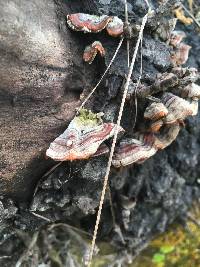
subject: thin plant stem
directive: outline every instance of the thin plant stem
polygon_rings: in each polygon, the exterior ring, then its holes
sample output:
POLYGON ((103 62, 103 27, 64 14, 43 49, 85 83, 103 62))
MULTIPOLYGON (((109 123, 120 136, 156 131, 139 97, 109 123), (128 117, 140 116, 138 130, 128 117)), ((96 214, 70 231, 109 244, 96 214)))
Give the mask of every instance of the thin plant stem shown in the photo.
POLYGON ((104 179, 103 187, 102 191, 98 210, 95 227, 92 240, 89 258, 88 265, 86 266, 90 267, 91 265, 94 250, 95 246, 98 229, 101 215, 102 208, 104 201, 105 194, 106 190, 112 162, 112 160, 117 139, 119 129, 121 121, 123 111, 127 93, 132 73, 136 58, 139 46, 143 35, 143 31, 148 17, 148 12, 143 18, 141 27, 137 41, 135 49, 131 62, 127 79, 124 87, 124 91, 121 103, 118 117, 117 122, 117 126, 115 129, 113 140, 107 166, 106 173, 104 179))
POLYGON ((51 222, 53 222, 51 220, 46 217, 36 213, 32 211, 30 211, 31 213, 32 214, 37 217, 46 221, 50 223, 51 222))
MULTIPOLYGON (((125 10, 125 23, 127 27, 129 25, 128 16, 128 11, 127 0, 124 0, 125 10)), ((131 41, 127 40, 127 65, 129 69, 130 63, 130 42, 131 41)))
POLYGON ((124 37, 122 37, 119 43, 111 60, 108 66, 105 71, 96 85, 91 91, 84 101, 82 103, 77 112, 79 112, 84 106, 89 99, 95 91, 102 81, 104 77, 107 73, 115 59, 122 44, 124 39, 124 37))
POLYGON ((38 239, 39 232, 36 232, 33 236, 26 251, 24 252, 18 260, 15 266, 15 267, 19 267, 23 266, 23 261, 30 256, 28 255, 29 253, 34 247, 35 246, 38 239))
POLYGON ((128 18, 128 11, 127 0, 124 0, 125 10, 125 23, 128 24, 129 23, 128 18))
POLYGON ((127 40, 127 65, 129 69, 130 63, 130 42, 131 41, 127 40))
POLYGON ((48 176, 53 172, 54 172, 55 169, 60 166, 63 162, 64 161, 60 161, 60 162, 56 164, 51 168, 42 176, 41 180, 39 180, 35 188, 33 195, 33 198, 35 196, 38 190, 39 185, 41 181, 42 180, 48 176))
POLYGON ((107 190, 108 194, 110 203, 110 208, 113 222, 113 226, 117 225, 116 224, 116 220, 113 204, 111 191, 110 186, 108 183, 107 190))
POLYGON ((133 128, 134 129, 136 124, 137 118, 138 109, 137 106, 138 103, 137 98, 137 91, 140 84, 141 78, 142 78, 143 66, 143 53, 142 49, 143 41, 142 43, 143 38, 143 34, 142 33, 141 43, 140 41, 141 53, 140 69, 140 74, 137 82, 136 87, 134 91, 135 107, 135 114, 133 128))

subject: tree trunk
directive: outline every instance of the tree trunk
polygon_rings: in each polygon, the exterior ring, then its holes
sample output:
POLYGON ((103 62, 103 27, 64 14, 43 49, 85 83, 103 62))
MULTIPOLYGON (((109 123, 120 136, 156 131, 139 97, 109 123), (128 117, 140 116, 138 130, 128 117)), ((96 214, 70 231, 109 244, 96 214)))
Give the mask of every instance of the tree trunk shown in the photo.
MULTIPOLYGON (((59 5, 52 0, 38 1, 40 0, 27 1, 23 0, 17 1, 1 1, 0 20, 0 33, 1 37, 0 44, 0 115, 1 132, 0 135, 0 156, 1 160, 0 171, 0 193, 14 197, 18 200, 22 200, 29 197, 38 178, 42 176, 47 169, 53 165, 53 162, 45 159, 45 151, 50 143, 67 125, 74 115, 75 108, 79 105, 79 96, 83 88, 90 86, 94 76, 92 68, 86 68, 81 59, 81 56, 84 45, 79 43, 77 39, 71 33, 66 26, 66 18, 59 5)), ((63 12, 67 13, 67 9, 63 8, 63 12)))
MULTIPOLYGON (((71 31, 66 25, 66 14, 80 12, 116 15, 124 20, 124 3, 120 0, 111 1, 89 0, 84 1, 46 0, 0 0, 0 104, 0 123, 1 127, 0 138, 0 195, 2 195, 0 203, 0 219, 4 222, 1 233, 10 246, 6 251, 12 255, 14 250, 19 257, 21 250, 16 245, 19 238, 15 233, 10 235, 10 226, 22 230, 35 230, 46 222, 29 211, 40 214, 52 222, 58 221, 70 222, 74 225, 82 226, 85 230, 92 232, 102 187, 102 183, 108 159, 105 155, 87 160, 63 163, 49 175, 41 177, 57 163, 45 157, 45 152, 51 142, 64 131, 75 114, 75 109, 81 105, 80 97, 91 90, 108 64, 119 42, 105 33, 87 34, 71 31), (106 48, 105 60, 99 57, 90 65, 82 61, 83 48, 95 40, 100 40, 106 48)), ((198 181, 200 173, 200 115, 186 120, 186 127, 181 129, 176 141, 168 148, 159 152, 143 164, 130 166, 119 170, 112 168, 109 180, 117 226, 121 227, 123 237, 127 248, 133 254, 141 250, 156 233, 165 231, 166 227, 177 218, 185 218, 188 209, 194 199, 200 196, 198 181), (135 209, 125 206, 135 201, 137 202, 135 209)), ((157 80, 156 76, 172 70, 170 59, 171 48, 167 36, 171 27, 169 22, 173 17, 171 9, 175 0, 171 1, 153 18, 149 19, 144 32, 143 49, 143 73, 141 83, 146 86, 154 84, 157 80)), ((87 106, 96 112, 104 111, 104 120, 116 121, 122 94, 122 84, 128 70, 126 43, 123 43, 118 55, 109 72, 87 106)), ((200 49, 199 34, 194 34, 195 26, 191 25, 191 30, 178 22, 176 29, 185 31, 188 37, 187 43, 192 46, 187 66, 199 68, 200 62, 198 56, 200 49)), ((124 243, 117 232, 112 233, 113 225, 107 194, 101 222, 100 236, 108 237, 117 245, 124 243)), ((131 23, 141 24, 141 18, 147 11, 146 1, 129 0, 128 7, 131 23)), ((121 124, 128 134, 132 136, 135 112, 135 100, 126 103, 121 124)), ((149 99, 138 99, 138 110, 135 130, 143 131, 144 111, 149 99)), ((132 77, 133 83, 136 83, 140 73, 140 59, 138 55, 132 77)), ((132 55, 135 47, 136 39, 132 39, 130 47, 130 55, 132 55)), ((152 1, 154 10, 161 1, 152 1)))

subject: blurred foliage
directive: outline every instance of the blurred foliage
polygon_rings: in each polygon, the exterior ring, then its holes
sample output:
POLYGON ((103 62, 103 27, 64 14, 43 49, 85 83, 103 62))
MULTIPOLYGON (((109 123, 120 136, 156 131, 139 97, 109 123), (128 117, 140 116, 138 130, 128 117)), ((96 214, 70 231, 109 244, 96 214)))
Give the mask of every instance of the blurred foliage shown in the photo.
MULTIPOLYGON (((107 242, 101 242, 97 243, 98 247, 95 248, 95 253, 91 267, 123 267, 127 266, 134 267, 200 267, 200 210, 199 203, 195 203, 188 216, 185 226, 176 224, 171 226, 164 234, 157 236, 139 256, 132 260, 130 255, 129 255, 124 251, 118 251, 107 242)), ((24 243, 26 248, 16 264, 17 267, 23 266, 36 267, 82 267, 88 260, 91 240, 91 236, 87 233, 79 229, 64 223, 57 223, 47 225, 31 236, 27 236, 23 233, 18 233, 25 242, 24 243)))
POLYGON ((131 267, 194 267, 200 267, 200 224, 199 226, 200 218, 200 214, 199 203, 195 203, 185 227, 179 225, 175 225, 171 226, 169 230, 152 241, 146 250, 141 253, 135 260, 131 267))

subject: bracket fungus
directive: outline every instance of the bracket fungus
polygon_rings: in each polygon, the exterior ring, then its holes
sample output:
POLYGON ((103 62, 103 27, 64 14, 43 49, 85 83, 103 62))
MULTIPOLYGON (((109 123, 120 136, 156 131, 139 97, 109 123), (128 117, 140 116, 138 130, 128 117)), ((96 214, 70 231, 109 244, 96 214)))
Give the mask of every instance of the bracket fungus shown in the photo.
POLYGON ((69 27, 73 30, 78 31, 82 31, 86 33, 89 32, 93 33, 97 33, 101 31, 106 28, 107 31, 110 36, 116 37, 120 36, 123 32, 123 26, 124 24, 122 20, 115 16, 109 16, 105 15, 99 16, 82 13, 74 13, 76 14, 71 14, 67 15, 67 22, 69 27))
POLYGON ((111 22, 109 22, 106 28, 108 34, 113 37, 118 37, 122 35, 124 30, 124 24, 122 20, 116 16, 114 16, 111 22))
POLYGON ((172 47, 177 47, 182 41, 186 36, 185 32, 181 31, 172 31, 170 38, 170 45, 174 46, 172 47))
POLYGON ((176 48, 174 52, 172 53, 171 57, 171 61, 175 66, 180 65, 181 65, 185 64, 188 59, 190 48, 191 50, 191 46, 188 45, 184 43, 180 43, 176 48))
POLYGON ((168 114, 168 110, 163 103, 158 103, 154 102, 150 104, 146 109, 144 113, 144 118, 146 119, 153 120, 157 120, 167 115, 168 114))
POLYGON ((162 98, 162 102, 164 103, 167 108, 169 112, 165 118, 164 119, 164 123, 167 124, 174 124, 184 120, 187 116, 192 116, 194 113, 194 105, 193 105, 184 99, 172 94, 173 93, 164 93, 162 98))
MULTIPOLYGON (((112 36, 113 37, 121 37, 122 35, 127 37, 128 39, 136 35, 134 33, 139 31, 140 27, 138 25, 134 25, 130 26, 125 24, 121 19, 116 16, 110 16, 104 15, 100 16, 87 14, 83 13, 76 13, 74 14, 68 14, 67 17, 67 23, 69 27, 70 28, 75 31, 81 31, 85 33, 96 33, 100 32, 105 29, 107 30, 108 35, 112 36)), ((86 48, 84 52, 83 59, 90 64, 94 61, 93 60, 98 52, 104 57, 105 51, 101 43, 97 41, 96 40, 93 44, 87 47, 86 48)))
MULTIPOLYGON (((142 83, 138 84, 131 81, 129 87, 126 100, 129 100, 134 97, 151 99, 152 102, 148 105, 144 111, 144 121, 140 123, 148 125, 131 137, 122 139, 115 149, 112 164, 116 168, 129 165, 135 163, 141 163, 152 156, 159 150, 165 148, 175 140, 184 122, 187 117, 196 115, 198 111, 198 100, 200 97, 200 86, 194 83, 199 79, 199 74, 197 70, 193 68, 184 68, 180 66, 187 61, 190 47, 181 41, 186 37, 184 32, 174 30, 174 25, 171 29, 168 42, 172 48, 171 61, 174 66, 170 72, 161 73, 156 76, 154 82, 149 85, 142 83)), ((72 120, 65 132, 53 141, 46 153, 51 158, 62 161, 67 160, 86 159, 92 156, 95 157, 109 152, 109 148, 103 142, 114 135, 117 125, 113 123, 104 123, 98 114, 95 114, 90 111, 82 109, 79 115, 72 120)), ((104 15, 98 16, 81 13, 67 15, 67 23, 70 28, 77 31, 96 33, 106 29, 109 35, 114 37, 118 37, 122 35, 128 38, 126 24, 122 20, 117 17, 104 15)), ((96 41, 85 48, 83 60, 91 64, 98 52, 102 57, 106 54, 101 42, 96 41)), ((117 131, 123 131, 122 127, 117 131)))
POLYGON ((162 132, 161 132, 156 135, 155 134, 155 138, 153 146, 157 148, 158 149, 164 149, 172 143, 176 138, 177 137, 181 127, 180 126, 179 124, 175 124, 164 128, 162 132))
MULTIPOLYGON (((116 130, 116 124, 112 123, 103 123, 101 116, 103 114, 95 114, 87 110, 83 109, 79 112, 81 113, 73 119, 66 130, 58 137, 51 143, 49 148, 46 152, 47 156, 57 161, 61 161, 83 159, 87 159, 96 153, 100 145, 107 139, 113 136, 113 135, 116 130)), ((122 126, 117 131, 123 131, 122 126)))
POLYGON ((187 98, 190 98, 194 100, 196 99, 200 99, 200 86, 194 83, 191 83, 186 86, 187 87, 182 88, 181 93, 180 91, 181 97, 187 98))
POLYGON ((140 163, 144 162, 144 161, 152 156, 157 152, 157 148, 155 147, 151 144, 147 142, 134 139, 124 139, 116 149, 112 162, 113 166, 117 168, 135 163, 139 164, 140 163))
POLYGON ((105 15, 99 16, 86 14, 84 13, 77 13, 73 14, 67 15, 67 22, 69 27, 73 30, 77 31, 81 31, 86 32, 84 33, 91 32, 96 33, 101 31, 107 26, 110 21, 112 21, 112 17, 105 15))
POLYGON ((150 126, 148 130, 150 132, 155 133, 159 131, 164 124, 163 120, 162 119, 158 119, 160 120, 153 121, 150 126))
POLYGON ((90 64, 92 63, 95 58, 98 52, 103 58, 105 55, 105 50, 102 45, 101 42, 97 41, 96 41, 94 42, 90 45, 86 47, 84 51, 83 58, 84 61, 89 63, 90 64))
POLYGON ((108 152, 110 151, 108 146, 104 143, 102 143, 97 150, 92 156, 93 157, 97 157, 103 155, 110 153, 108 152))
POLYGON ((182 41, 186 36, 184 32, 182 31, 173 31, 171 34, 171 36, 169 42, 173 47, 174 49, 172 53, 171 54, 171 61, 174 66, 177 66, 185 64, 188 58, 190 49, 191 49, 191 46, 188 45, 182 42, 182 41))
MULTIPOLYGON (((198 101, 200 93, 200 86, 199 86, 193 82, 198 79, 199 75, 196 69, 176 67, 172 69, 172 73, 164 73, 158 76, 156 82, 149 86, 142 84, 138 87, 137 94, 139 98, 144 98, 159 93, 158 102, 154 102, 148 105, 144 111, 144 117, 146 121, 150 123, 150 126, 145 133, 140 132, 135 135, 136 139, 123 139, 117 148, 116 148, 113 160, 112 162, 113 166, 117 168, 135 163, 141 163, 155 154, 159 150, 164 149, 172 143, 177 137, 182 125, 184 125, 184 120, 189 116, 195 116, 198 111, 198 101), (179 96, 172 93, 176 92, 179 96)), ((128 100, 130 100, 134 94, 135 90, 135 84, 132 82, 129 89, 128 100)))

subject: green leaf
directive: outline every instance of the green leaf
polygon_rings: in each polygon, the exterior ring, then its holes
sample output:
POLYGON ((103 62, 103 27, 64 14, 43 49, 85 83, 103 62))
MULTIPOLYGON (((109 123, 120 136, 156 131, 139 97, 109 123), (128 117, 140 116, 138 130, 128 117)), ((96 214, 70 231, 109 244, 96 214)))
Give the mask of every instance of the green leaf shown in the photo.
POLYGON ((161 247, 160 250, 161 253, 165 254, 172 253, 170 252, 174 251, 175 247, 172 245, 165 245, 161 247))
POLYGON ((152 262, 153 261, 155 263, 160 263, 165 261, 165 255, 160 253, 155 253, 153 256, 152 262))

